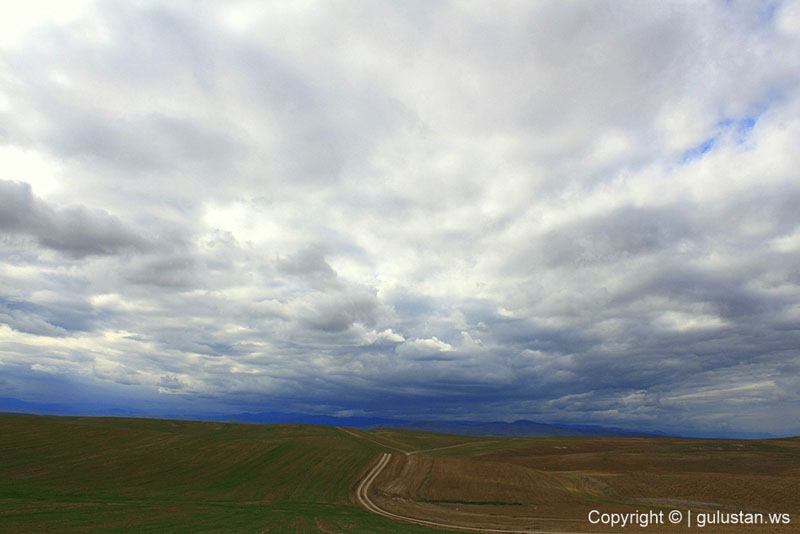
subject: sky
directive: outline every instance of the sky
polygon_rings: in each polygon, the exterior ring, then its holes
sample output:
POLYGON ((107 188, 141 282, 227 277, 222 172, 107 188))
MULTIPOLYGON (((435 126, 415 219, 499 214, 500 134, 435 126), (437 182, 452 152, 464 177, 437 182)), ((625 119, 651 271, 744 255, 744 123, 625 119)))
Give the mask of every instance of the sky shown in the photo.
POLYGON ((584 423, 697 435, 800 435, 800 2, 665 2, 545 1, 41 2, 32 0, 0 5, 0 398, 28 403, 105 407, 138 413, 281 412, 422 419, 584 423))

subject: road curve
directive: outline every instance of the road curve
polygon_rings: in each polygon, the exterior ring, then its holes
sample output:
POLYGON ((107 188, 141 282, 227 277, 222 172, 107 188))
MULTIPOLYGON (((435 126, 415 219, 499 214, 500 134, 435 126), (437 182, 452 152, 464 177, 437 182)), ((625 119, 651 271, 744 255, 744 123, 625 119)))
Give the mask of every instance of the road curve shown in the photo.
POLYGON ((423 526, 436 527, 473 532, 499 534, 587 534, 583 532, 575 532, 528 530, 498 529, 465 526, 426 520, 393 513, 382 508, 369 498, 370 486, 383 470, 391 459, 392 455, 388 453, 383 453, 378 461, 356 485, 356 499, 360 505, 370 512, 392 519, 423 526))

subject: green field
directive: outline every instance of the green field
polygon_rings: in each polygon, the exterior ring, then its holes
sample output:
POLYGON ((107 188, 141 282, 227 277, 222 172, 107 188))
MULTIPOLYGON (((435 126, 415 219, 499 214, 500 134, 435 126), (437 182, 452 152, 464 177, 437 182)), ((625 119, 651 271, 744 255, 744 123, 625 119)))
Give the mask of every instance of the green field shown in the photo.
POLYGON ((397 522, 366 512, 351 502, 350 489, 380 452, 392 452, 375 443, 348 434, 337 428, 301 425, 251 425, 139 419, 59 417, 0 415, 0 532, 7 533, 325 533, 431 533, 435 530, 397 522))
MULTIPOLYGON (((440 524, 525 529, 534 526, 550 532, 598 530, 586 521, 587 510, 600 506, 609 511, 628 512, 643 508, 680 508, 685 510, 744 509, 792 514, 793 522, 769 532, 795 532, 800 510, 800 440, 697 440, 674 438, 615 438, 559 437, 517 438, 457 436, 404 430, 362 431, 310 425, 255 425, 142 419, 0 415, 0 533, 325 533, 426 533, 443 532, 380 516, 355 506, 353 488, 385 452, 393 455, 372 484, 371 499, 383 509, 410 519, 426 519, 440 524)), ((736 529, 708 530, 703 532, 741 532, 736 529)), ((680 532, 661 527, 651 532, 680 532)))

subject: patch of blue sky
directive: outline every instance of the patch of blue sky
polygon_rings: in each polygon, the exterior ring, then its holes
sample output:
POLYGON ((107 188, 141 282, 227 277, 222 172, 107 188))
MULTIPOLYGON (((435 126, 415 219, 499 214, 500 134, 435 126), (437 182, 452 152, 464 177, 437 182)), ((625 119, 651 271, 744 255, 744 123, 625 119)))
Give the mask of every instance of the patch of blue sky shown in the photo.
POLYGON ((733 125, 732 130, 733 139, 736 144, 743 144, 756 124, 756 119, 752 117, 747 117, 738 121, 733 125))
POLYGON ((701 158, 716 146, 721 137, 726 136, 736 144, 743 144, 754 127, 756 123, 756 118, 748 116, 740 119, 725 118, 717 123, 717 130, 714 136, 708 138, 696 145, 686 150, 681 154, 680 161, 681 164, 686 164, 701 158))
POLYGON ((680 161, 681 164, 686 164, 690 162, 701 158, 713 148, 718 136, 714 136, 697 145, 685 150, 681 156, 680 161))
MULTIPOLYGON (((766 0, 758 2, 753 2, 753 8, 748 12, 753 15, 750 21, 750 29, 772 25, 775 15, 780 3, 772 0, 766 0)), ((742 5, 748 6, 746 2, 735 0, 723 0, 723 4, 730 9, 741 8, 742 5)))
POLYGON ((756 124, 756 118, 748 116, 744 118, 736 120, 732 119, 727 119, 719 122, 718 125, 719 133, 717 137, 727 133, 732 141, 737 144, 745 142, 747 137, 756 124))
POLYGON ((749 116, 741 119, 732 119, 728 118, 720 121, 717 124, 718 129, 733 131, 739 133, 747 133, 755 126, 756 118, 749 116))

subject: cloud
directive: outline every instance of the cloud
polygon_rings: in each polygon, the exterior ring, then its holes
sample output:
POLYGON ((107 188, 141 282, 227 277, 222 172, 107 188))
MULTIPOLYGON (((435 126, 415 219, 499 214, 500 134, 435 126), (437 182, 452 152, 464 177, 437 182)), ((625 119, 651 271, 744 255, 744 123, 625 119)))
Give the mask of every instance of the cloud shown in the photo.
POLYGON ((135 284, 142 284, 165 288, 193 288, 202 284, 196 272, 196 260, 190 253, 177 252, 148 256, 139 256, 127 269, 126 280, 135 284))
POLYGON ((328 332, 338 332, 346 329, 356 322, 369 326, 374 326, 377 321, 377 315, 380 311, 380 304, 376 298, 375 292, 367 288, 355 287, 348 290, 321 294, 314 294, 298 299, 295 305, 299 319, 304 324, 312 328, 328 332))
POLYGON ((100 209, 90 210, 82 206, 72 206, 65 208, 54 208, 34 196, 30 185, 26 183, 0 180, 0 228, 8 233, 25 235, 34 237, 41 245, 77 258, 92 255, 117 253, 124 249, 142 249, 148 246, 147 241, 138 235, 115 217, 100 209))
POLYGON ((417 339, 410 341, 406 341, 396 347, 395 352, 400 356, 412 359, 422 359, 431 360, 442 359, 446 360, 450 358, 445 353, 451 352, 454 348, 449 344, 442 341, 435 337, 428 339, 417 339))
POLYGON ((96 159, 107 165, 119 166, 127 171, 138 171, 159 170, 173 166, 183 166, 188 169, 195 167, 205 167, 220 171, 227 170, 238 152, 236 142, 223 133, 210 131, 203 125, 190 120, 173 117, 155 116, 128 119, 112 118, 97 112, 89 111, 83 114, 65 117, 55 125, 60 129, 50 133, 45 143, 59 156, 69 158, 87 157, 96 159))
POLYGON ((298 252, 284 259, 280 258, 277 259, 277 271, 280 273, 295 276, 307 283, 311 287, 317 289, 324 289, 328 287, 338 287, 337 274, 326 261, 324 251, 321 247, 309 247, 298 252))
POLYGON ((28 333, 38 335, 55 337, 67 335, 67 330, 64 328, 51 323, 40 317, 27 313, 11 309, 13 310, 5 310, 0 315, 0 320, 11 328, 20 332, 28 333))
POLYGON ((555 421, 607 424, 692 433, 800 432, 787 414, 797 408, 798 364, 800 189, 794 155, 800 134, 800 91, 795 58, 800 51, 795 4, 712 3, 694 6, 599 2, 365 4, 292 5, 98 2, 58 15, 22 18, 28 26, 0 43, 0 143, 6 174, 0 182, 0 361, 4 389, 27 401, 63 403, 74 389, 131 403, 131 409, 176 410, 201 404, 218 413, 274 409, 392 416, 555 421))

